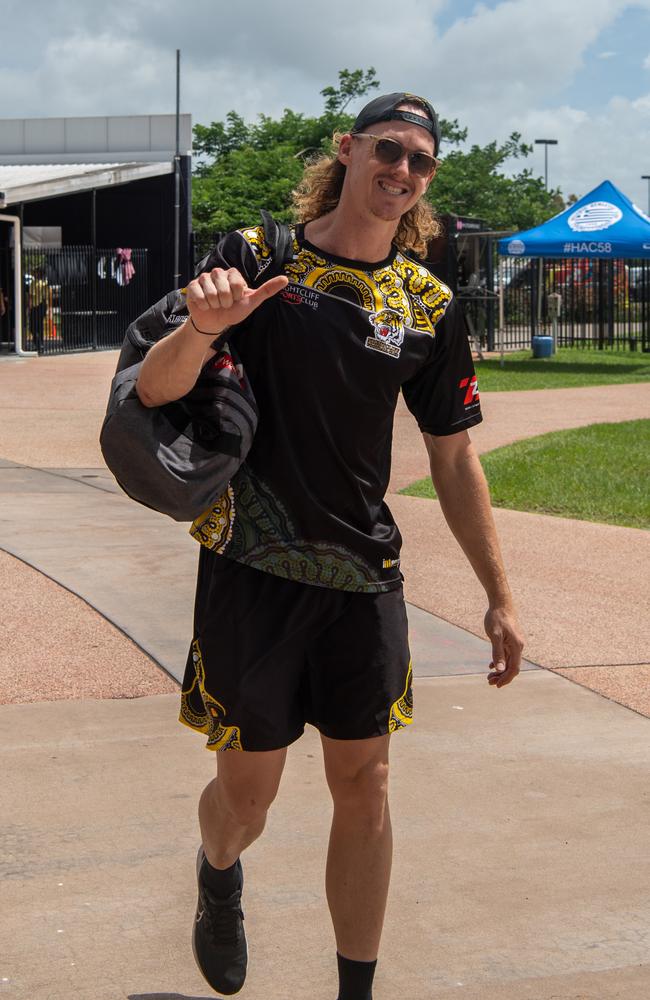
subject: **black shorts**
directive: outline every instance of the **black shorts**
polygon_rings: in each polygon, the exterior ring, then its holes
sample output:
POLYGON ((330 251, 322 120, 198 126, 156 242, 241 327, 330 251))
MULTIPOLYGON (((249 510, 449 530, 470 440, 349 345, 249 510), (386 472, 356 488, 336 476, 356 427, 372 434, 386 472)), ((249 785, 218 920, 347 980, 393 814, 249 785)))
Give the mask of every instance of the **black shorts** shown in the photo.
POLYGON ((183 683, 180 721, 208 736, 207 747, 213 750, 267 751, 285 747, 300 737, 309 722, 326 736, 335 739, 364 739, 395 731, 412 721, 411 671, 405 609, 402 588, 379 594, 358 594, 294 582, 243 565, 201 547, 193 638, 183 683))

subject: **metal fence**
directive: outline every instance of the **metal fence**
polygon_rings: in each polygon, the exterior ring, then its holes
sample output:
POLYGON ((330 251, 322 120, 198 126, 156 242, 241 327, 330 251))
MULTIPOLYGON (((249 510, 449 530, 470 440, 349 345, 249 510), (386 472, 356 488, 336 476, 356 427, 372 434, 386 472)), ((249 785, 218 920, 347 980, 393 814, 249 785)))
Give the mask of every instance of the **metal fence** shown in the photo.
POLYGON ((193 232, 191 245, 192 251, 192 260, 193 266, 195 269, 203 259, 220 241, 226 234, 219 231, 215 231, 210 234, 193 232))
MULTIPOLYGON (((650 351, 650 260, 619 260, 499 258, 497 281, 503 296, 501 332, 496 334, 495 348, 502 342, 505 349, 530 348, 532 335, 550 333, 552 324, 549 303, 550 293, 560 293, 562 303, 557 330, 557 346, 613 350, 650 351)), ((498 302, 491 308, 498 309, 498 302)))
MULTIPOLYGON (((621 350, 650 351, 650 260, 539 259, 497 256, 497 241, 495 237, 468 233, 465 238, 474 238, 471 273, 459 282, 457 297, 463 309, 472 341, 480 349, 497 350, 502 346, 506 350, 529 349, 534 335, 551 333, 552 325, 548 296, 558 292, 563 300, 558 325, 557 346, 621 350)), ((194 260, 196 264, 222 234, 216 232, 211 239, 194 237, 194 260)))
MULTIPOLYGON (((23 253, 23 348, 45 354, 113 348, 121 346, 127 325, 150 305, 147 250, 140 248, 119 252, 114 249, 96 250, 87 246, 67 246, 60 248, 26 248, 23 253)), ((8 273, 13 251, 6 249, 4 271, 8 273)))

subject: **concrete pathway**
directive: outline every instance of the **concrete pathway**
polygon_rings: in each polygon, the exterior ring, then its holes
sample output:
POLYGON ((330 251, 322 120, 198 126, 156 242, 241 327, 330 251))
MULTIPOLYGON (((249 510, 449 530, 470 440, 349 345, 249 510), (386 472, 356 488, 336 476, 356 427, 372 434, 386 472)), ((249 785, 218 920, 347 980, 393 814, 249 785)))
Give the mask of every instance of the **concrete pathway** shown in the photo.
MULTIPOLYGON (((32 360, 9 359, 0 364, 0 454, 6 458, 0 471, 0 490, 6 495, 0 520, 0 547, 42 570, 99 609, 177 677, 182 669, 191 614, 195 548, 184 527, 138 507, 124 498, 103 467, 97 441, 116 352, 32 360), (58 528, 44 542, 41 531, 15 532, 28 507, 30 524, 41 525, 54 518, 58 528), (158 586, 156 598, 143 609, 129 598, 152 589, 152 570, 158 586)), ((650 553, 650 535, 644 531, 496 510, 501 540, 527 636, 527 655, 532 662, 559 669, 582 670, 572 676, 646 713, 650 706, 646 672, 650 639, 641 586, 650 553), (630 669, 612 672, 619 665, 630 669)), ((421 436, 402 402, 396 414, 390 504, 403 530, 407 600, 417 607, 482 639, 483 595, 442 518, 438 503, 397 495, 394 491, 428 473, 421 436)), ((650 384, 636 384, 536 392, 494 393, 483 398, 486 421, 472 433, 481 451, 529 434, 602 420, 631 419, 650 415, 650 384)), ((420 661, 426 674, 445 667, 428 656, 420 661)), ((431 639, 421 645, 431 649, 443 623, 431 621, 431 639)))
MULTIPOLYGON (((412 637, 419 674, 415 682, 416 724, 393 741, 392 809, 398 846, 376 1000, 402 995, 416 1000, 646 1000, 650 993, 647 826, 650 749, 638 654, 647 648, 642 632, 647 533, 502 511, 495 512, 532 649, 596 686, 605 679, 632 677, 604 698, 547 670, 530 669, 504 691, 490 689, 485 680, 486 643, 480 637, 483 600, 434 503, 396 495, 389 499, 403 530, 412 637)), ((5 597, 0 612, 0 700, 29 702, 0 705, 0 809, 4 818, 0 854, 0 995, 19 1000, 199 1000, 212 996, 194 966, 188 939, 194 906, 195 803, 215 764, 200 738, 177 724, 177 685, 144 651, 175 673, 185 656, 196 550, 184 527, 140 508, 121 495, 97 458, 96 437, 115 355, 78 356, 0 363, 0 579, 5 597), (123 631, 96 614, 93 603, 123 631)), ((334 949, 322 888, 329 813, 317 735, 310 729, 289 753, 286 775, 264 838, 247 853, 246 915, 253 961, 243 1000, 334 1000, 334 949)), ((401 412, 397 422, 394 477, 426 475, 422 443, 401 412)), ((579 392, 581 412, 597 420, 599 389, 544 392, 545 429, 572 425, 566 394, 579 392)), ((640 416, 633 402, 605 389, 619 420, 640 416)), ((507 415, 513 430, 540 403, 524 398, 507 415)), ((648 400, 645 386, 628 398, 648 400)))
MULTIPOLYGON (((106 471, 36 470, 0 461, 0 494, 3 500, 0 521, 0 549, 35 568, 95 608, 178 681, 182 679, 191 631, 197 546, 184 525, 178 525, 127 500, 106 471), (48 530, 15 531, 28 512, 29 523, 48 530)), ((489 643, 418 608, 410 609, 412 651, 417 676, 437 676, 452 673, 485 672, 490 660, 489 643)), ((106 679, 97 682, 87 670, 88 695, 104 696, 106 679)), ((55 657, 54 670, 63 678, 61 665, 55 657)), ((48 685, 54 683, 48 670, 48 685)))
MULTIPOLYGON (((421 679, 415 686, 417 724, 393 740, 392 810, 397 848, 392 887, 375 995, 378 1000, 646 1000, 650 992, 650 864, 647 846, 650 745, 646 719, 548 672, 533 670, 499 693, 476 676, 421 679)), ((176 695, 132 700, 84 700, 0 706, 2 841, 0 931, 0 997, 16 1000, 208 1000, 212 995, 194 966, 189 940, 195 901, 193 865, 198 837, 194 807, 203 784, 212 777, 213 760, 198 737, 176 723, 176 695)), ((250 976, 241 1000, 335 1000, 334 946, 324 898, 323 873, 330 813, 317 735, 311 730, 291 749, 283 783, 263 838, 246 854, 246 922, 251 948, 250 976)))

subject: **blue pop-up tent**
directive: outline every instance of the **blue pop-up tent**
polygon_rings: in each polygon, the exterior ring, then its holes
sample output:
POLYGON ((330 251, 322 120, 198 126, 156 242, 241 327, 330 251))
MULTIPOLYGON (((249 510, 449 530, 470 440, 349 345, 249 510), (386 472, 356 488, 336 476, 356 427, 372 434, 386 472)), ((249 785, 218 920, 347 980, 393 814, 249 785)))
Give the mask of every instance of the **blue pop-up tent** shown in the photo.
POLYGON ((607 179, 566 210, 539 226, 498 240, 498 253, 508 257, 543 257, 619 259, 624 258, 650 258, 650 219, 607 179))

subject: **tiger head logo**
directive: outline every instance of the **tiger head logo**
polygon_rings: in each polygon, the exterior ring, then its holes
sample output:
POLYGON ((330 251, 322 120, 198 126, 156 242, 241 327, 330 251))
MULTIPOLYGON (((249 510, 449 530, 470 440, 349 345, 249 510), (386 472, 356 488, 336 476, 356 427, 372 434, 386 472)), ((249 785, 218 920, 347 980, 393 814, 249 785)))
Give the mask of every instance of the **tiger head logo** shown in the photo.
POLYGON ((398 346, 402 344, 404 337, 404 324, 402 315, 394 310, 388 309, 383 309, 369 315, 369 320, 374 327, 376 339, 398 346))

